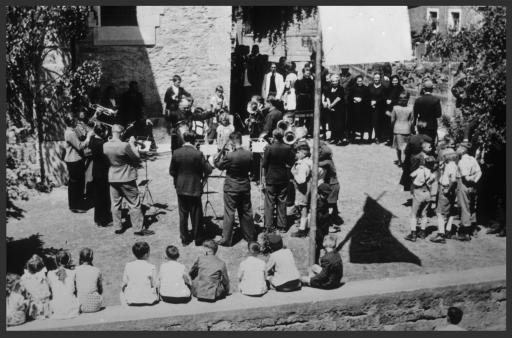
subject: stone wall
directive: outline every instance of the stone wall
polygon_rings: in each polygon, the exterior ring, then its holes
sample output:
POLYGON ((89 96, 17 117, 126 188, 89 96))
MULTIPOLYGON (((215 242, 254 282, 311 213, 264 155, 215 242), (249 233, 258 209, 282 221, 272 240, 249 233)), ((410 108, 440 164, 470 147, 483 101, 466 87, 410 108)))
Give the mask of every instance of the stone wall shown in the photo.
MULTIPOLYGON (((229 97, 230 77, 230 62, 231 6, 167 6, 162 8, 159 25, 155 30, 156 37, 154 45, 135 45, 127 46, 94 44, 93 30, 88 38, 79 45, 79 59, 97 58, 102 62, 103 68, 102 88, 113 83, 119 93, 125 92, 131 80, 136 80, 145 99, 147 113, 154 117, 159 116, 162 111, 165 92, 172 82, 172 78, 176 73, 182 77, 182 84, 195 98, 196 106, 207 108, 208 99, 214 92, 216 86, 221 85, 226 89, 225 94, 229 97)), ((141 39, 134 35, 133 40, 141 39)))

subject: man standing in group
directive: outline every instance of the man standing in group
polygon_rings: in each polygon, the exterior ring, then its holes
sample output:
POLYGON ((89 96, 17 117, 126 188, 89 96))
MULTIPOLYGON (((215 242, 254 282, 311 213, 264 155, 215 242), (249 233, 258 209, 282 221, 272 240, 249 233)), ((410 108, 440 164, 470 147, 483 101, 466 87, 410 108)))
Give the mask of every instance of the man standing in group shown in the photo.
POLYGON ((119 234, 124 233, 121 221, 121 209, 123 198, 127 203, 130 210, 130 217, 133 228, 137 230, 134 234, 143 236, 154 234, 152 230, 143 229, 143 214, 141 208, 141 202, 137 185, 137 167, 140 163, 140 156, 135 144, 135 138, 131 136, 128 143, 121 141, 121 135, 124 128, 120 125, 114 125, 112 128, 112 135, 111 140, 103 145, 103 151, 109 161, 110 166, 108 174, 108 178, 110 186, 110 195, 112 206, 113 225, 118 229, 114 233, 119 234))
POLYGON ((433 90, 433 82, 427 79, 423 85, 423 94, 415 101, 413 109, 414 118, 413 127, 416 126, 418 133, 427 135, 433 139, 433 148, 435 149, 437 134, 438 123, 437 119, 441 117, 442 113, 440 99, 432 94, 433 90))
POLYGON ((277 100, 281 100, 282 95, 284 91, 284 79, 282 75, 277 72, 277 65, 273 62, 270 67, 270 72, 266 74, 263 82, 262 89, 262 94, 261 94, 263 98, 267 98, 274 95, 277 100))
POLYGON ((204 233, 202 230, 202 219, 203 215, 201 199, 203 184, 208 175, 212 172, 212 168, 201 152, 194 147, 195 135, 193 132, 186 131, 183 135, 184 144, 180 148, 175 150, 172 156, 169 171, 170 174, 173 178, 174 184, 178 198, 180 233, 181 240, 183 245, 187 245, 194 241, 196 245, 201 245, 202 237, 204 233), (191 235, 188 230, 188 218, 190 214, 192 229, 191 235))
POLYGON ((374 133, 374 142, 377 143, 382 142, 386 142, 385 137, 385 127, 386 123, 390 123, 390 118, 385 114, 386 110, 386 90, 381 81, 381 75, 377 72, 373 77, 373 82, 368 87, 368 91, 370 103, 371 118, 371 122, 374 133))
POLYGON ((181 99, 185 97, 192 100, 191 94, 184 89, 181 85, 181 77, 178 75, 174 75, 172 80, 173 82, 166 92, 164 97, 165 109, 164 113, 167 123, 167 128, 169 133, 171 128, 170 119, 171 113, 177 110, 181 99))
POLYGON ((155 143, 152 131, 152 122, 144 116, 143 108, 144 104, 143 95, 139 91, 137 81, 131 81, 129 84, 129 89, 121 96, 119 104, 119 111, 118 115, 119 123, 125 128, 130 129, 126 131, 126 137, 133 136, 137 137, 138 136, 148 138, 151 142, 151 150, 156 150, 156 143, 155 143))
POLYGON ((232 246, 232 236, 233 224, 235 220, 235 210, 238 210, 238 215, 244 239, 249 243, 256 240, 256 234, 254 226, 251 199, 250 190, 251 190, 249 174, 253 166, 253 155, 251 151, 247 150, 242 147, 242 136, 240 132, 233 132, 229 138, 233 145, 234 149, 221 152, 215 160, 215 166, 221 170, 226 170, 226 177, 224 183, 224 219, 222 239, 219 241, 218 245, 228 246, 232 246))
POLYGON ((251 54, 249 54, 247 64, 248 69, 247 70, 248 80, 252 86, 252 96, 260 93, 264 76, 265 68, 265 58, 259 51, 259 45, 253 45, 252 47, 251 54))
POLYGON ((262 135, 261 133, 260 138, 264 138, 271 135, 269 134, 277 127, 277 123, 282 119, 283 113, 276 107, 277 101, 274 96, 269 96, 266 101, 268 112, 265 117, 262 135))

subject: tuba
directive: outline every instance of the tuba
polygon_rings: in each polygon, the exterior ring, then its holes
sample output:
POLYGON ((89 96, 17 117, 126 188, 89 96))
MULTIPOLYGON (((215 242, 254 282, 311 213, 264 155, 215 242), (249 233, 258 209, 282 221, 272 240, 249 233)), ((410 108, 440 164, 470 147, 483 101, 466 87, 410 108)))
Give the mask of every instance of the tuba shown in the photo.
POLYGON ((294 144, 297 140, 297 136, 295 130, 295 126, 284 120, 282 120, 277 123, 277 128, 283 129, 284 133, 284 137, 283 139, 284 143, 289 145, 294 144))

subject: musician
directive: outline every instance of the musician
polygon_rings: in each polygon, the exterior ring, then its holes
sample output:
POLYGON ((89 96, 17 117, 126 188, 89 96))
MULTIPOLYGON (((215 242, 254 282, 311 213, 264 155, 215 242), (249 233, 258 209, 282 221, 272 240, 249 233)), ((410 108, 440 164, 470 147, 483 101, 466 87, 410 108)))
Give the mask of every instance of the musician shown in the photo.
POLYGON ((195 135, 193 132, 187 131, 183 134, 184 143, 180 148, 175 150, 172 156, 170 164, 169 173, 173 178, 174 184, 178 198, 179 215, 180 223, 180 235, 182 243, 185 246, 194 241, 196 245, 202 245, 203 228, 202 219, 203 215, 201 201, 203 182, 212 171, 212 168, 201 152, 194 147, 195 135), (190 214, 192 226, 192 233, 190 234, 188 230, 188 218, 190 214))
MULTIPOLYGON (((112 84, 106 88, 103 96, 100 102, 101 106, 108 108, 114 111, 118 111, 119 107, 119 102, 118 102, 116 93, 115 88, 112 84)), ((112 116, 102 116, 101 121, 105 122, 112 125, 116 123, 116 117, 112 116)))
POLYGON ((92 153, 92 172, 94 191, 94 221, 97 226, 102 227, 107 227, 113 225, 109 187, 108 173, 109 171, 109 161, 103 151, 103 146, 107 137, 107 130, 98 123, 93 129, 94 134, 90 140, 89 147, 92 153))
POLYGON ((286 220, 286 206, 290 169, 296 160, 291 146, 284 144, 283 140, 284 134, 281 129, 277 128, 272 133, 274 141, 273 144, 266 148, 263 157, 263 161, 262 165, 264 170, 266 183, 265 200, 265 212, 264 219, 266 228, 269 229, 273 226, 274 220, 273 210, 277 207, 277 227, 280 232, 285 232, 287 223, 286 220))
POLYGON ((275 99, 280 100, 284 92, 284 80, 283 75, 277 72, 277 65, 273 62, 270 67, 270 72, 266 74, 263 81, 261 94, 263 98, 267 98, 272 95, 275 99))
POLYGON ((69 209, 74 213, 86 213, 84 190, 85 180, 85 159, 84 150, 88 145, 93 134, 90 130, 81 141, 76 131, 77 122, 73 115, 69 113, 63 118, 66 125, 66 129, 64 133, 64 138, 66 142, 65 147, 65 155, 64 160, 67 167, 69 176, 68 189, 68 199, 69 209))
POLYGON ((283 114, 276 106, 278 105, 278 101, 274 96, 270 95, 266 101, 266 106, 268 109, 268 113, 265 117, 262 135, 261 133, 260 138, 265 138, 270 135, 271 132, 277 127, 277 123, 282 119, 283 114))
POLYGON ((251 139, 252 138, 258 138, 261 134, 263 130, 263 116, 261 112, 258 108, 258 103, 253 101, 249 101, 247 106, 248 118, 244 121, 251 139))
POLYGON ((226 170, 226 177, 224 183, 224 218, 222 239, 217 244, 227 246, 232 246, 232 232, 235 219, 235 210, 238 210, 238 215, 244 239, 249 243, 256 240, 256 234, 254 226, 251 199, 249 173, 252 169, 253 163, 253 155, 251 151, 247 150, 242 147, 242 136, 240 132, 232 132, 229 138, 230 142, 226 146, 215 159, 215 166, 221 170, 226 170))
POLYGON ((169 116, 171 112, 175 111, 178 109, 181 99, 185 97, 190 99, 192 102, 192 95, 181 86, 182 81, 180 75, 174 75, 172 80, 173 82, 166 92, 164 98, 166 114, 165 115, 169 116))
POLYGON ((126 128, 125 137, 135 136, 144 137, 151 141, 151 150, 156 150, 156 143, 155 143, 152 131, 152 121, 146 118, 143 111, 144 105, 143 95, 139 91, 137 81, 131 81, 129 84, 129 89, 120 97, 118 119, 120 124, 125 128, 126 128))
POLYGON ((154 232, 143 228, 143 216, 141 208, 141 202, 137 182, 137 168, 140 164, 140 156, 135 144, 135 137, 131 136, 128 142, 124 142, 120 139, 124 129, 121 125, 112 125, 112 136, 110 140, 103 145, 103 151, 109 161, 110 169, 109 167, 108 177, 110 188, 110 195, 112 206, 113 223, 116 228, 115 233, 120 234, 124 232, 121 221, 121 209, 123 198, 127 203, 130 210, 130 215, 131 223, 135 231, 134 234, 143 236, 154 234, 154 232))
POLYGON ((184 130, 190 130, 192 125, 192 121, 205 120, 214 116, 216 112, 207 111, 205 112, 200 109, 196 109, 196 111, 192 113, 191 107, 191 103, 190 99, 184 97, 180 101, 178 108, 178 110, 170 112, 171 141, 171 148, 172 152, 173 152, 184 144, 182 132, 180 132, 180 128, 184 130))

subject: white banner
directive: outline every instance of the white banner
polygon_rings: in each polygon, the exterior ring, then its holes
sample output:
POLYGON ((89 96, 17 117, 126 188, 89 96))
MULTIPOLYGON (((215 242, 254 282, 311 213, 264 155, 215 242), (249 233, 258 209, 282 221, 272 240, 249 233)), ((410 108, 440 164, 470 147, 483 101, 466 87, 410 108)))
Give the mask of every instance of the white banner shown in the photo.
POLYGON ((322 31, 324 58, 324 65, 331 65, 357 64, 411 60, 412 56, 411 35, 408 10, 406 6, 319 6, 319 12, 322 31))

